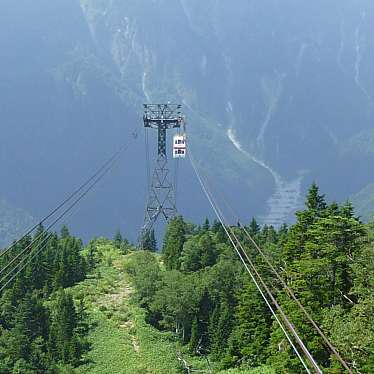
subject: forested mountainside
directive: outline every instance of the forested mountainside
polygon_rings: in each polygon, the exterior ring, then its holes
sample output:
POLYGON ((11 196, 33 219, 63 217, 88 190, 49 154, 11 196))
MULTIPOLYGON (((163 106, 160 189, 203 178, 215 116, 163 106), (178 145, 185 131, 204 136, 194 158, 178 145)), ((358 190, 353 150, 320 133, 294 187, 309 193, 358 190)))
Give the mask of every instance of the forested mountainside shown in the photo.
MULTIPOLYGON (((235 253, 222 225, 208 220, 198 226, 187 222, 180 216, 170 222, 159 254, 155 252, 155 242, 149 239, 146 251, 136 250, 118 231, 114 240, 94 239, 84 249, 80 240, 71 236, 65 227, 59 235, 49 235, 40 227, 35 237, 39 239, 26 238, 0 259, 1 269, 31 242, 33 252, 40 242, 40 238, 47 238, 48 245, 2 292, 0 302, 0 373, 18 373, 182 373, 192 369, 207 373, 301 373, 304 369, 235 253)), ((363 224, 356 216, 351 204, 329 203, 314 184, 307 195, 304 209, 297 212, 295 225, 284 225, 278 230, 271 226, 260 227, 254 219, 245 228, 262 248, 266 256, 338 351, 353 373, 372 373, 374 369, 373 291, 374 267, 374 223, 363 224)), ((345 373, 344 369, 271 271, 241 227, 233 226, 228 229, 233 231, 324 373, 345 373)))
MULTIPOLYGON (((170 2, 162 1, 97 0, 15 1, 2 1, 0 11, 0 115, 2 134, 0 138, 0 198, 34 217, 40 217, 81 180, 133 131, 134 125, 141 124, 143 102, 172 101, 182 103, 188 119, 190 144, 200 164, 230 195, 246 218, 256 215, 262 223, 278 225, 289 220, 295 210, 301 206, 303 194, 311 181, 316 179, 337 202, 350 196, 364 202, 371 201, 372 189, 366 187, 374 181, 369 171, 373 162, 373 113, 374 82, 373 65, 374 5, 372 0, 314 1, 307 4, 291 1, 266 0, 256 3, 240 0, 235 2, 184 0, 170 2)), ((134 240, 141 224, 146 189, 145 182, 143 142, 139 141, 130 151, 110 183, 102 187, 100 198, 89 201, 73 219, 72 226, 86 239, 99 233, 107 235, 120 223, 134 240), (84 217, 90 215, 89 225, 84 217)), ((191 205, 189 199, 195 192, 188 164, 183 164, 179 209, 192 220, 201 220, 207 208, 203 203, 191 205)))

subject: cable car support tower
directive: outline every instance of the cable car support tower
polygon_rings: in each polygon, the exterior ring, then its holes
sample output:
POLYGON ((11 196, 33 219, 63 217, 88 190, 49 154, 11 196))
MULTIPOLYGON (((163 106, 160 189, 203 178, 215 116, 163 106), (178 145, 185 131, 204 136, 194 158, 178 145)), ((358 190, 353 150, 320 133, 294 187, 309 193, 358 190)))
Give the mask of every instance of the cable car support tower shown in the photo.
POLYGON ((157 147, 158 149, 156 163, 152 176, 148 182, 149 186, 149 194, 145 214, 144 223, 141 229, 139 240, 140 248, 143 248, 144 240, 153 228, 161 215, 167 222, 177 214, 175 191, 168 166, 167 150, 166 146, 167 130, 177 129, 181 129, 185 130, 185 120, 181 110, 181 105, 173 104, 145 104, 143 117, 145 130, 154 129, 158 131, 158 138, 157 147))

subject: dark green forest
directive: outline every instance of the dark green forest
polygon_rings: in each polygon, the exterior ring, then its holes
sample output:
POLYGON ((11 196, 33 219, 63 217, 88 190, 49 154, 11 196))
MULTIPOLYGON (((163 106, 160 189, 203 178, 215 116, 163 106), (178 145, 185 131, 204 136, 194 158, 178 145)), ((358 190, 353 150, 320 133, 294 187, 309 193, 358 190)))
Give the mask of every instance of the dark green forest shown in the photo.
POLYGON ((3 292, 0 301, 0 373, 17 373, 21 374, 36 373, 53 373, 68 372, 73 367, 78 365, 82 354, 87 348, 84 337, 87 327, 85 323, 83 301, 80 307, 75 305, 70 294, 64 290, 83 280, 90 266, 81 255, 83 245, 80 239, 72 237, 65 226, 61 231, 61 235, 48 233, 40 226, 34 237, 28 236, 14 246, 10 252, 0 258, 0 266, 1 270, 13 258, 25 248, 30 247, 30 253, 47 238, 47 244, 42 252, 36 256, 3 292))
MULTIPOLYGON (((160 253, 156 253, 155 233, 150 233, 145 251, 140 251, 133 247, 117 232, 112 243, 123 255, 129 253, 125 271, 130 277, 135 290, 132 300, 144 310, 147 324, 176 338, 181 348, 191 357, 195 356, 208 361, 218 370, 237 368, 243 371, 261 367, 274 373, 300 373, 304 370, 258 291, 235 253, 222 225, 216 221, 195 225, 187 222, 181 217, 175 217, 168 225, 160 253)), ((279 273, 355 373, 374 373, 374 222, 364 224, 356 217, 351 203, 329 203, 314 184, 307 195, 304 210, 297 212, 295 225, 289 226, 283 225, 278 231, 271 227, 260 227, 254 218, 246 227, 279 273)), ((66 227, 58 234, 51 234, 44 249, 2 292, 0 302, 0 373, 71 373, 85 361, 85 353, 91 349, 86 337, 91 327, 87 320, 84 295, 73 299, 69 289, 91 275, 98 262, 94 241, 84 248, 82 241, 70 235, 66 227)), ((231 227, 316 360, 326 373, 344 373, 344 369, 271 271, 240 226, 236 225, 231 227)), ((0 259, 0 269, 37 238, 35 245, 49 234, 40 227, 34 235, 25 238, 0 259)))
MULTIPOLYGON (((158 328, 175 332, 179 337, 181 343, 187 346, 192 354, 206 355, 223 369, 237 367, 245 369, 267 365, 280 373, 300 373, 304 370, 251 280, 236 256, 220 223, 206 221, 201 227, 185 223, 182 217, 177 217, 169 224, 162 247, 162 264, 151 254, 139 253, 129 270, 133 276, 139 302, 147 311, 148 322, 158 328)), ((329 338, 354 372, 374 373, 374 223, 364 224, 355 216, 351 203, 329 203, 314 184, 306 199, 305 210, 297 212, 297 222, 290 227, 284 226, 278 231, 271 227, 260 227, 254 219, 246 228, 260 245, 300 301, 329 338)), ((307 345, 314 357, 326 373, 343 373, 344 369, 300 310, 268 268, 240 227, 233 227, 235 231, 270 286, 277 299, 307 345)))

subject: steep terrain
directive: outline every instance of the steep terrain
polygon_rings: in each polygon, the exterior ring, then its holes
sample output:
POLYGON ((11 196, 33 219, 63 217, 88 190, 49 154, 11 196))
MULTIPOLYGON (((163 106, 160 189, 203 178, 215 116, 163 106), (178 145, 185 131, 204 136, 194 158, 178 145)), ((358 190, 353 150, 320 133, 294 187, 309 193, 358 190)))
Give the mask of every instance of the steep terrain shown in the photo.
MULTIPOLYGON (((8 0, 1 4, 0 21, 0 47, 3 57, 0 62, 0 118, 3 131, 0 141, 0 195, 36 217, 41 216, 86 176, 126 138, 138 122, 141 126, 141 106, 143 102, 174 101, 183 103, 189 122, 190 143, 202 168, 230 197, 246 219, 258 214, 266 224, 275 224, 290 219, 294 210, 300 206, 300 197, 312 180, 317 180, 334 199, 340 200, 357 193, 374 181, 368 172, 374 159, 373 129, 374 103, 373 45, 374 6, 371 0, 325 1, 320 0, 305 4, 286 1, 267 0, 257 3, 240 0, 234 4, 215 0, 145 1, 58 0, 53 2, 24 0, 15 3, 8 0)), ((143 144, 139 140, 124 159, 122 167, 100 191, 100 197, 90 199, 72 223, 86 238, 98 233, 111 234, 112 227, 121 226, 134 238, 141 223, 145 196, 144 157, 143 144), (82 217, 91 216, 89 223, 82 217)), ((180 211, 194 220, 207 212, 202 200, 191 206, 191 196, 199 196, 186 162, 181 169, 180 211)))
POLYGON ((131 300, 133 289, 129 279, 125 272, 125 266, 128 259, 124 256, 108 241, 103 240, 96 248, 101 257, 101 261, 95 272, 91 277, 75 287, 72 292, 78 297, 84 296, 84 300, 92 328, 89 338, 91 348, 86 357, 87 364, 77 369, 77 373, 120 374, 152 373, 178 373, 178 364, 175 357, 175 347, 170 337, 156 331, 145 324, 143 312, 131 300))
MULTIPOLYGON (((133 297, 134 290, 132 284, 131 278, 126 270, 131 262, 135 252, 125 255, 113 245, 112 241, 104 239, 97 239, 95 243, 97 254, 100 259, 97 268, 86 280, 72 288, 72 292, 77 300, 83 300, 89 323, 91 327, 88 339, 91 348, 84 357, 85 364, 75 369, 74 373, 109 374, 175 374, 184 372, 178 357, 186 361, 194 370, 208 374, 209 370, 206 361, 188 354, 186 348, 180 353, 181 348, 174 335, 166 332, 160 332, 145 322, 145 311, 139 307, 133 297)), ((219 374, 239 373, 244 374, 273 374, 272 369, 219 371, 219 374)))

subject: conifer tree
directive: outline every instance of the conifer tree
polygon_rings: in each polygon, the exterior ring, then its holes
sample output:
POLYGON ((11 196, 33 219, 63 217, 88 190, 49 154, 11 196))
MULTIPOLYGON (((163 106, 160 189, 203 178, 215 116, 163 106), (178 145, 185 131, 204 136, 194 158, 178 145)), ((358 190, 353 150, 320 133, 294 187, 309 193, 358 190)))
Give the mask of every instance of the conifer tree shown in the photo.
POLYGON ((163 255, 165 264, 168 270, 175 269, 179 270, 181 265, 181 257, 183 249, 183 246, 186 240, 185 236, 186 234, 186 225, 182 217, 179 216, 172 219, 168 225, 166 232, 162 250, 163 255))
POLYGON ((70 237, 70 233, 69 230, 66 225, 64 225, 61 230, 61 239, 66 239, 70 237))
POLYGON ((123 237, 122 237, 120 229, 117 229, 117 230, 114 237, 114 243, 116 247, 116 248, 120 249, 121 247, 121 245, 123 241, 123 237))
POLYGON ((212 232, 215 233, 216 241, 218 243, 228 243, 229 241, 226 235, 224 228, 220 222, 216 220, 215 220, 213 225, 212 226, 212 232))
POLYGON ((315 211, 316 213, 320 213, 324 211, 327 207, 327 205, 325 199, 325 195, 320 195, 320 193, 319 188, 315 182, 314 182, 308 192, 306 202, 306 207, 308 211, 315 211))
POLYGON ((241 362, 245 362, 251 367, 260 366, 267 358, 267 346, 263 343, 269 340, 271 326, 272 322, 271 317, 271 313, 258 292, 254 284, 248 279, 246 279, 243 288, 238 293, 238 304, 235 309, 235 327, 230 337, 227 355, 233 359, 235 363, 241 362))
MULTIPOLYGON (((285 273, 289 284, 296 294, 301 302, 313 316, 317 323, 321 323, 327 310, 334 306, 350 307, 349 297, 353 283, 353 276, 351 267, 355 252, 360 248, 359 240, 364 234, 363 225, 354 217, 351 208, 340 207, 335 202, 329 206, 325 203, 324 197, 320 195, 317 186, 313 185, 307 197, 306 210, 298 213, 298 221, 290 230, 287 242, 284 247, 284 261, 286 265, 285 273)), ((310 325, 303 323, 303 314, 286 298, 283 304, 285 311, 298 329, 308 341, 313 348, 312 353, 318 361, 328 366, 330 358, 328 352, 324 349, 322 340, 310 325)), ((286 361, 291 362, 291 358, 289 355, 286 361)))
POLYGON ((75 334, 75 330, 77 326, 77 316, 72 297, 62 289, 61 289, 58 294, 56 302, 56 306, 53 314, 49 339, 49 349, 57 359, 65 363, 75 363, 79 355, 79 351, 77 342, 77 338, 75 334))
POLYGON ((206 218, 203 225, 202 226, 202 230, 205 231, 209 231, 210 229, 210 223, 208 218, 206 218))
POLYGON ((157 250, 157 242, 155 237, 155 233, 153 229, 152 230, 147 232, 143 241, 143 250, 149 251, 152 252, 156 252, 157 250))
POLYGON ((261 229, 257 222, 255 218, 253 217, 250 223, 249 228, 249 233, 250 233, 252 237, 256 237, 260 232, 261 229))
POLYGON ((224 299, 219 307, 216 308, 212 318, 210 327, 211 345, 211 351, 213 355, 216 359, 220 359, 224 354, 226 350, 229 338, 232 332, 233 321, 232 318, 232 311, 226 299, 224 299))

